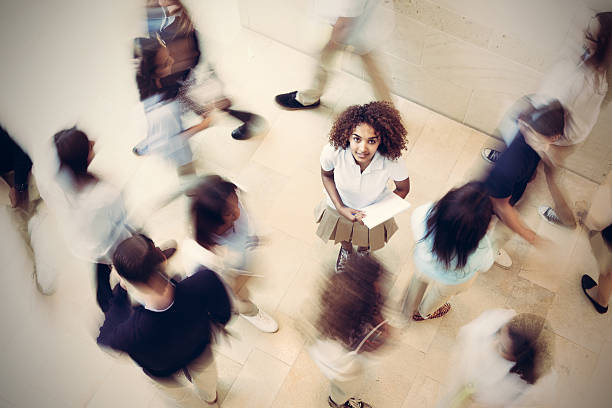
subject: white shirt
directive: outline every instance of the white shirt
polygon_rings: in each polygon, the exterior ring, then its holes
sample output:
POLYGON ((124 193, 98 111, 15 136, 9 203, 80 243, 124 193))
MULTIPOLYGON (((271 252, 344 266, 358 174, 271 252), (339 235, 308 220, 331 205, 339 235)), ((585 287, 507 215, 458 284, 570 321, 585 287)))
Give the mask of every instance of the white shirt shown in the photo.
POLYGON ((597 74, 582 63, 577 65, 569 60, 562 60, 554 66, 551 72, 545 76, 537 93, 558 99, 569 113, 567 117, 564 132, 564 137, 555 142, 556 145, 566 146, 576 144, 585 140, 598 120, 601 105, 607 92, 608 86, 605 75, 597 78, 597 74))
POLYGON ((426 222, 428 213, 434 204, 430 202, 416 208, 413 212, 411 218, 411 222, 413 234, 416 243, 414 248, 413 258, 418 271, 430 277, 435 280, 448 285, 455 285, 468 281, 477 271, 484 272, 490 269, 494 262, 494 257, 491 242, 486 234, 479 243, 477 249, 468 257, 466 265, 461 269, 447 269, 432 251, 433 241, 433 237, 429 236, 426 240, 420 241, 426 234, 427 227, 426 222))
POLYGON ((73 189, 69 175, 62 170, 58 176, 58 184, 62 187, 63 203, 56 207, 59 223, 63 228, 64 235, 68 245, 75 256, 92 262, 111 263, 112 254, 116 246, 125 239, 129 238, 131 234, 127 227, 127 214, 121 192, 113 186, 101 180, 91 184, 78 191, 73 189))
POLYGON ((247 266, 250 247, 249 237, 254 236, 248 214, 239 202, 239 206, 241 215, 234 223, 233 227, 223 234, 214 238, 217 243, 213 251, 209 250, 201 246, 194 240, 189 238, 185 239, 181 247, 182 261, 184 269, 189 277, 196 272, 200 265, 204 266, 219 274, 231 276, 238 273, 239 270, 244 270, 247 266))
POLYGON ((147 138, 146 140, 147 148, 146 152, 160 154, 176 163, 179 166, 191 162, 192 158, 187 139, 181 135, 183 128, 181 117, 181 108, 178 100, 170 100, 160 101, 161 95, 156 93, 143 101, 147 124, 147 138))
POLYGON ((465 384, 473 384, 475 393, 472 398, 477 403, 487 407, 515 407, 550 406, 541 402, 555 395, 554 385, 556 381, 556 372, 552 371, 538 380, 535 384, 531 385, 521 379, 519 375, 509 372, 515 363, 505 359, 499 354, 496 337, 497 331, 515 316, 516 312, 510 309, 497 309, 487 311, 471 322, 461 328, 458 334, 454 361, 448 366, 452 369, 447 383, 453 394, 465 384))
MULTIPOLYGON (((320 157, 320 164, 324 171, 334 171, 334 180, 341 199, 345 206, 358 210, 379 201, 392 192, 387 186, 388 180, 401 181, 408 179, 408 171, 401 158, 397 160, 391 160, 376 152, 367 168, 362 173, 349 148, 336 150, 332 145, 328 144, 323 147, 320 157)), ((326 190, 327 202, 330 207, 335 208, 326 190)))

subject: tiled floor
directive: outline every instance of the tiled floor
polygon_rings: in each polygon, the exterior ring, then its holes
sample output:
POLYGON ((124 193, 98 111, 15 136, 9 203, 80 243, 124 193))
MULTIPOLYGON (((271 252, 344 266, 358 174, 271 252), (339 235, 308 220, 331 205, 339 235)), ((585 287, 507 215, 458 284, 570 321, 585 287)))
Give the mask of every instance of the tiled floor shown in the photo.
MULTIPOLYGON (((255 301, 279 320, 280 330, 277 334, 261 334, 241 318, 233 320, 229 328, 240 336, 214 346, 219 372, 219 396, 224 408, 326 407, 327 383, 305 351, 302 321, 313 309, 319 278, 329 271, 335 260, 337 248, 317 240, 311 211, 322 196, 318 158, 334 115, 350 104, 366 102, 372 98, 369 84, 341 72, 335 75, 319 109, 303 112, 286 112, 275 107, 273 95, 308 84, 313 59, 239 27, 236 4, 230 1, 194 8, 194 15, 210 38, 206 49, 239 107, 250 109, 266 117, 266 127, 250 141, 231 140, 232 119, 219 117, 216 125, 191 139, 198 158, 198 173, 214 171, 238 182, 247 192, 247 204, 268 240, 256 260, 254 272, 265 276, 252 278, 244 285, 255 301)), ((605 385, 612 374, 612 323, 610 315, 597 315, 580 291, 579 278, 582 273, 597 274, 584 231, 559 229, 540 221, 535 206, 550 200, 542 173, 527 191, 521 211, 532 227, 557 243, 559 255, 545 266, 528 245, 514 237, 506 247, 516 262, 509 271, 495 267, 479 277, 471 290, 454 298, 452 311, 443 319, 416 324, 394 335, 393 346, 366 375, 362 396, 378 408, 433 407, 442 391, 449 357, 458 328, 489 308, 507 307, 546 315, 556 334, 556 370, 560 373, 555 407, 605 407, 612 393, 605 385)), ((92 294, 91 266, 68 255, 61 243, 57 256, 61 273, 58 292, 47 298, 38 293, 33 276, 33 264, 10 208, 1 206, 0 217, 3 240, 0 251, 4 271, 0 276, 0 407, 163 407, 143 373, 129 359, 108 354, 95 345, 95 333, 101 317, 92 294)), ((434 199, 473 173, 482 145, 494 143, 489 137, 398 97, 396 102, 409 130, 410 147, 403 158, 411 171, 412 189, 407 199, 415 206, 434 199)), ((94 169, 125 188, 129 208, 141 215, 154 239, 181 238, 187 236, 186 203, 182 198, 154 215, 144 216, 153 198, 177 182, 172 170, 156 158, 135 158, 129 149, 140 137, 136 131, 125 133, 100 132, 94 169)), ((397 217, 401 230, 378 255, 395 277, 390 297, 397 297, 413 271, 411 260, 410 212, 397 217)), ((137 106, 126 113, 107 106, 105 110, 83 113, 89 124, 126 120, 125 129, 134 130, 143 123, 137 106)), ((588 200, 596 185, 566 172, 560 178, 572 201, 588 200)))

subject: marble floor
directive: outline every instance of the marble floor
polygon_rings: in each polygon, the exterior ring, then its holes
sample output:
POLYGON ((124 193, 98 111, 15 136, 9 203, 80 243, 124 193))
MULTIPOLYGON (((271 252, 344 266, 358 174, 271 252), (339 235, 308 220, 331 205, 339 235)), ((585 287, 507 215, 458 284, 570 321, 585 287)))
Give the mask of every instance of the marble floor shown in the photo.
MULTIPOLYGON (((215 172, 237 182, 246 192, 246 204, 267 240, 256 258, 254 272, 264 277, 252 277, 243 287, 260 306, 276 318, 281 326, 277 334, 262 334, 242 319, 234 319, 228 327, 239 336, 213 346, 219 370, 219 399, 223 408, 325 407, 329 385, 306 352, 303 319, 311 312, 320 280, 334 264, 338 248, 320 241, 314 233, 313 209, 322 197, 318 158, 334 116, 347 106, 372 100, 370 84, 340 71, 334 75, 318 110, 286 112, 275 106, 273 95, 307 85, 314 66, 314 59, 240 27, 236 1, 194 6, 193 15, 207 37, 206 50, 239 108, 252 110, 267 119, 257 135, 248 141, 234 141, 229 134, 236 124, 231 118, 218 115, 213 126, 191 138, 199 173, 215 172)), ((554 330, 556 345, 555 366, 559 375, 553 407, 606 407, 612 393, 605 385, 612 374, 612 315, 597 315, 580 290, 579 279, 583 273, 598 275, 584 231, 557 228, 541 220, 536 211, 538 205, 552 202, 541 171, 535 180, 528 188, 520 210, 531 227, 557 244, 558 255, 544 263, 523 240, 515 237, 505 246, 515 262, 509 271, 495 267, 479 276, 471 290, 452 299, 453 310, 444 318, 415 324, 394 334, 393 345, 368 374, 362 397, 378 408, 433 407, 444 388, 449 358, 458 329, 487 309, 502 307, 545 315, 554 330)), ((0 407, 160 407, 164 406, 140 369, 127 358, 109 354, 95 345, 96 330, 102 316, 95 305, 91 265, 72 257, 58 235, 49 233, 56 246, 55 261, 60 273, 57 293, 45 297, 37 291, 31 254, 24 243, 15 214, 8 206, 0 206, 2 273, 0 277, 0 407)), ((128 206, 156 240, 188 236, 186 202, 182 197, 156 213, 149 213, 153 199, 178 183, 173 171, 156 157, 134 157, 129 149, 141 138, 144 119, 137 103, 109 107, 104 96, 97 95, 98 104, 81 114, 79 123, 91 134, 99 135, 93 169, 125 190, 128 206)), ((399 97, 395 101, 408 129, 409 146, 402 159, 409 167, 412 187, 407 199, 413 207, 438 198, 451 187, 467 179, 480 162, 480 148, 497 143, 494 139, 399 97)), ((397 217, 400 231, 377 256, 394 276, 390 297, 395 300, 412 275, 410 211, 397 217)), ((559 179, 573 206, 588 200, 597 185, 570 172, 562 172, 559 179)))

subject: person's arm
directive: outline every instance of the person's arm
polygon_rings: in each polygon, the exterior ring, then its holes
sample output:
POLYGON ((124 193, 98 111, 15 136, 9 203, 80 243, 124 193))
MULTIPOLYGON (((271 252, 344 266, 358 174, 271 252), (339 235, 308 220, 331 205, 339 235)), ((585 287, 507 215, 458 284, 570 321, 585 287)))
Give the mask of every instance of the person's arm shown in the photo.
POLYGON ((29 157, 16 143, 12 142, 13 146, 12 152, 13 157, 14 181, 14 186, 10 187, 9 195, 12 207, 14 208, 23 206, 28 200, 28 179, 30 171, 32 167, 32 163, 29 157))
POLYGON ((202 115, 202 121, 196 125, 193 126, 182 132, 181 135, 182 136, 186 138, 189 138, 199 132, 209 127, 212 122, 212 119, 210 115, 206 114, 202 115))
POLYGON ((198 291, 212 321, 224 325, 231 319, 231 307, 230 300, 224 285, 220 280, 216 273, 202 266, 197 272, 189 278, 188 282, 192 290, 198 291))
POLYGON ((120 351, 129 351, 131 345, 135 344, 137 332, 134 323, 131 304, 126 290, 118 284, 114 289, 112 298, 108 308, 105 312, 105 320, 103 324, 100 328, 99 335, 97 339, 97 343, 120 351))
POLYGON ((410 190, 410 180, 411 179, 407 178, 404 180, 398 181, 394 181, 396 188, 393 192, 397 195, 403 199, 406 197, 410 190))
POLYGON ((524 223, 517 210, 509 203, 511 197, 499 198, 491 197, 493 208, 495 213, 501 220, 505 224, 513 231, 518 234, 531 244, 535 244, 537 239, 537 234, 524 223))
POLYGON ((324 187, 332 201, 338 212, 339 213, 350 221, 357 221, 362 222, 361 219, 366 216, 364 212, 345 206, 340 197, 334 179, 334 170, 326 171, 321 167, 321 176, 324 187))

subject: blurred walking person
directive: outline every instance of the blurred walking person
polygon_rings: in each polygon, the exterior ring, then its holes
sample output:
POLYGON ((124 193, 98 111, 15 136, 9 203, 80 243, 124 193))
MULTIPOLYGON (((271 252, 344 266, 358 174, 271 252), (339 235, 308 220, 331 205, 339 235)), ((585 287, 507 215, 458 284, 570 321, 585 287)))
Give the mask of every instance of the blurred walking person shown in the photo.
POLYGON ((105 315, 105 320, 99 331, 98 344, 126 352, 144 371, 168 401, 179 407, 217 406, 217 370, 210 344, 216 327, 221 329, 230 319, 230 302, 222 283, 214 272, 202 267, 191 276, 177 283, 168 280, 165 271, 165 255, 148 237, 139 234, 125 240, 118 245, 113 257, 113 262, 120 277, 120 283, 112 290, 108 279, 98 281, 98 302, 105 315), (132 308, 127 292, 142 304, 132 308))

